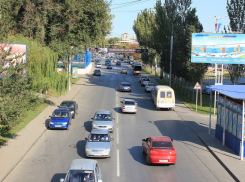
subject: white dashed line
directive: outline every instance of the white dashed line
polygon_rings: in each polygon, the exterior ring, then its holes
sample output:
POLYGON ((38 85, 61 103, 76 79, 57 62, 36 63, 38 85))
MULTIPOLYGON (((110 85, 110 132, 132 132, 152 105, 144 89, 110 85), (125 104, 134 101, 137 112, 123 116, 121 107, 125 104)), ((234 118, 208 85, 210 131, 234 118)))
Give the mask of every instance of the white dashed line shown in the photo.
POLYGON ((120 177, 120 168, 119 155, 119 149, 117 149, 117 177, 120 177))
POLYGON ((117 144, 119 144, 119 131, 117 127, 117 144))

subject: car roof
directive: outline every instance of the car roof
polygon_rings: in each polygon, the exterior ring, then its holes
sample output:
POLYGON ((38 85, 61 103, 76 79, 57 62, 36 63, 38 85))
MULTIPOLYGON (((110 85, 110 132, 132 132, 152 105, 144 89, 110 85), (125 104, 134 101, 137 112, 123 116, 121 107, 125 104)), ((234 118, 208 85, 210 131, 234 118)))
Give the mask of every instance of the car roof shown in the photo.
POLYGON ((106 129, 92 129, 90 134, 107 134, 110 132, 106 129))
POLYGON ((132 99, 124 99, 124 101, 133 101, 134 103, 134 100, 132 99))
POLYGON ((96 69, 93 71, 102 71, 100 69, 96 69))
POLYGON ((103 110, 99 110, 101 111, 97 111, 96 114, 111 114, 111 112, 109 111, 103 110))
POLYGON ((56 109, 53 111, 65 111, 70 112, 69 109, 56 109))
POLYGON ((150 139, 151 137, 152 141, 171 141, 171 139, 169 137, 165 136, 151 136, 150 139))
POLYGON ((94 170, 94 166, 96 165, 97 161, 92 159, 74 159, 71 164, 70 169, 71 170, 76 170, 74 169, 81 170, 79 169, 86 170, 94 170))
POLYGON ((75 101, 67 100, 65 100, 60 103, 75 103, 75 101))

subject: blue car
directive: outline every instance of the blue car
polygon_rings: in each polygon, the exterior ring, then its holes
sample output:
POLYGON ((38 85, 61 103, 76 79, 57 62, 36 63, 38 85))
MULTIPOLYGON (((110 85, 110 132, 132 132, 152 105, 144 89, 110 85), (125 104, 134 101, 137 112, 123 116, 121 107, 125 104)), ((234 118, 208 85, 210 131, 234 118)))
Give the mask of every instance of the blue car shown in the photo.
POLYGON ((67 129, 67 130, 69 129, 69 125, 71 124, 72 117, 70 113, 69 109, 56 109, 56 111, 55 109, 50 117, 49 115, 50 119, 50 120, 48 128, 51 129, 57 128, 62 129, 67 129))
MULTIPOLYGON (((202 93, 205 94, 210 95, 211 89, 207 88, 206 88, 202 90, 202 93)), ((212 91, 212 95, 214 95, 215 91, 213 89, 212 91)))

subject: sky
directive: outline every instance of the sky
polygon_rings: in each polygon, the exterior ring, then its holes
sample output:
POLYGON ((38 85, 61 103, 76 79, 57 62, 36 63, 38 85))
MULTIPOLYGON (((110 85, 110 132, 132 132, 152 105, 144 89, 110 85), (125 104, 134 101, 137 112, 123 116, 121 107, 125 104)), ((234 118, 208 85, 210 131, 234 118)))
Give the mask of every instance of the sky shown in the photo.
MULTIPOLYGON (((137 14, 142 10, 146 9, 154 8, 155 4, 156 4, 156 0, 112 0, 110 5, 111 13, 115 16, 112 21, 113 25, 113 29, 108 37, 118 37, 120 38, 123 33, 128 33, 132 39, 135 34, 132 28, 134 21, 137 17, 137 14)), ((192 0, 191 8, 196 8, 196 15, 198 16, 199 20, 203 26, 205 32, 209 32, 216 33, 215 28, 216 18, 219 18, 218 23, 221 23, 220 32, 224 30, 224 25, 227 27, 229 24, 229 20, 226 8, 227 0, 192 0)), ((164 2, 164 0, 161 1, 164 2)))

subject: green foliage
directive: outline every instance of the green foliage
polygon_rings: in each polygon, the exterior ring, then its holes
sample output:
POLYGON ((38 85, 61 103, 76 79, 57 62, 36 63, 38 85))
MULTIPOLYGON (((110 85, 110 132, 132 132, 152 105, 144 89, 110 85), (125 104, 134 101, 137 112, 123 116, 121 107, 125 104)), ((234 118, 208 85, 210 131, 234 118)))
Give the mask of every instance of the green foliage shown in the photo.
POLYGON ((245 7, 245 0, 227 0, 227 6, 226 6, 228 14, 230 21, 230 26, 232 31, 242 31, 240 32, 244 33, 244 23, 245 13, 244 15, 245 7))
POLYGON ((38 42, 26 37, 21 36, 23 35, 18 35, 16 36, 10 36, 5 39, 4 38, 5 42, 26 43, 27 43, 27 47, 28 51, 27 58, 28 62, 27 67, 27 72, 29 76, 33 79, 31 85, 33 91, 37 91, 44 90, 53 89, 61 93, 65 93, 67 89, 68 78, 67 78, 65 73, 59 73, 57 72, 57 68, 58 54, 51 50, 50 48, 43 46, 38 42))
POLYGON ((119 40, 120 42, 120 38, 116 37, 112 37, 114 38, 109 38, 108 41, 109 44, 114 44, 118 42, 119 40))

